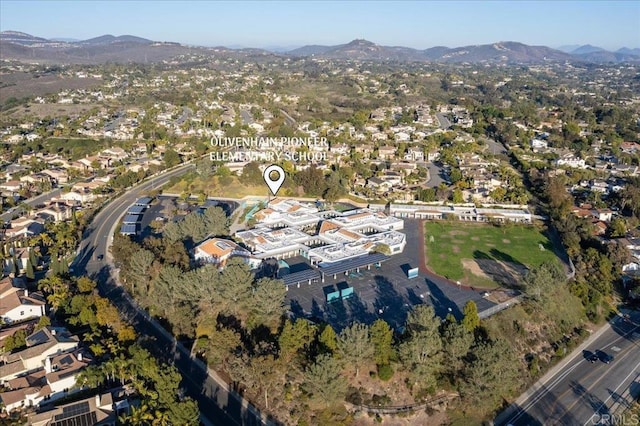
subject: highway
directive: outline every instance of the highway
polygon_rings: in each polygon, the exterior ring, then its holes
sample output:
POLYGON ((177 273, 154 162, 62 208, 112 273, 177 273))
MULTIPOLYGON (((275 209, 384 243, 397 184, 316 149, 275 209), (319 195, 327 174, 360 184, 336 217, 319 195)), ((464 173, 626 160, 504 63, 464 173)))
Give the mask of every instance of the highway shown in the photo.
POLYGON ((617 316, 582 345, 495 419, 495 425, 529 426, 534 425, 574 425, 619 424, 609 416, 618 415, 640 395, 640 313, 631 311, 629 320, 617 316), (586 358, 597 351, 602 351, 615 357, 609 365, 599 360, 592 363, 586 358))
POLYGON ((157 176, 135 187, 112 201, 97 214, 84 234, 75 259, 70 266, 74 274, 78 276, 86 275, 97 281, 100 294, 110 299, 123 315, 129 319, 138 334, 155 340, 156 356, 168 360, 174 364, 183 376, 182 384, 188 395, 198 401, 204 424, 227 425, 260 425, 265 423, 256 409, 234 392, 229 389, 222 379, 198 360, 191 358, 188 351, 142 309, 138 307, 136 303, 122 287, 118 285, 108 249, 119 221, 128 208, 138 198, 145 195, 145 192, 164 184, 172 177, 185 173, 193 165, 185 165, 157 176), (100 255, 105 256, 99 260, 100 255))

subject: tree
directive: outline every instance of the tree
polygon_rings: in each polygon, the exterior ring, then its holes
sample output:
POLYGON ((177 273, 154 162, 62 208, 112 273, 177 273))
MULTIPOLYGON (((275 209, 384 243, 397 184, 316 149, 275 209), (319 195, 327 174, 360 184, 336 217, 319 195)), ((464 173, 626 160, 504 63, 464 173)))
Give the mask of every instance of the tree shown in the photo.
POLYGON ((465 305, 463 309, 463 314, 462 325, 467 331, 472 332, 480 325, 480 318, 479 318, 477 306, 473 300, 469 300, 465 305))
POLYGON ((566 278, 563 275, 562 271, 557 263, 546 262, 528 271, 524 278, 525 289, 527 292, 533 299, 541 301, 548 299, 553 292, 554 288, 564 282, 566 278))
POLYGON ((180 156, 175 150, 171 149, 167 149, 164 154, 164 157, 163 157, 165 165, 166 168, 170 168, 180 164, 181 161, 180 156))
POLYGON ((339 362, 329 355, 320 355, 316 360, 306 371, 304 376, 304 380, 301 386, 304 391, 311 395, 315 400, 328 406, 333 405, 340 401, 344 398, 347 387, 347 383, 345 379, 341 374, 339 362))
POLYGON ((317 328, 307 320, 299 317, 294 323, 289 320, 286 321, 278 339, 280 350, 280 356, 286 361, 290 361, 296 356, 300 355, 300 351, 308 349, 312 342, 317 332, 317 328))
POLYGON ((374 347, 374 360, 377 365, 388 365, 394 354, 393 343, 393 331, 383 319, 378 319, 371 325, 370 329, 371 341, 374 347))
POLYGON ((327 324, 324 328, 320 335, 318 339, 321 346, 324 351, 330 354, 334 354, 337 350, 337 335, 331 325, 327 324))
POLYGON ((517 387, 520 380, 519 362, 510 344, 501 338, 494 341, 482 342, 472 349, 472 361, 467 364, 465 371, 465 381, 461 387, 461 392, 467 400, 474 402, 488 400, 493 404, 497 403, 499 397, 507 395, 517 387))
POLYGON ((76 284, 77 287, 79 292, 85 294, 91 293, 95 289, 97 285, 96 282, 87 277, 84 277, 84 276, 77 279, 76 284))
POLYGON ((51 325, 51 321, 48 316, 44 315, 40 317, 34 329, 34 332, 43 328, 51 325))
POLYGON ((433 307, 428 305, 419 305, 408 315, 406 326, 410 338, 400 346, 400 357, 414 384, 421 389, 431 389, 435 386, 437 373, 441 366, 441 356, 442 344, 439 333, 440 320, 435 314, 433 307))
POLYGON ((35 278, 35 274, 33 265, 30 258, 27 261, 25 271, 25 275, 28 280, 34 280, 35 278))
POLYGON ((26 340, 27 334, 26 330, 22 329, 17 331, 10 336, 5 339, 4 347, 3 348, 5 352, 10 352, 17 349, 21 349, 26 347, 26 340))
POLYGON ((151 281, 150 270, 149 270, 155 259, 154 255, 150 250, 142 249, 133 253, 129 260, 130 264, 125 270, 125 282, 131 286, 134 295, 137 291, 147 292, 151 281))
POLYGON ((625 220, 621 218, 617 217, 612 219, 609 225, 610 233, 611 237, 615 238, 620 237, 625 237, 627 230, 625 220))
POLYGON ((464 199, 462 191, 458 188, 457 188, 453 191, 452 196, 452 198, 451 199, 453 204, 460 204, 464 203, 464 199))
POLYGON ((358 377, 360 364, 368 361, 374 356, 374 348, 371 342, 369 329, 365 324, 355 323, 351 326, 346 328, 338 335, 337 344, 337 354, 339 358, 343 360, 348 364, 355 366, 355 376, 358 377))
POLYGON ((443 354, 446 361, 444 366, 449 376, 453 379, 460 374, 465 362, 467 355, 474 340, 473 333, 468 330, 463 324, 458 324, 453 318, 453 321, 447 320, 444 324, 442 330, 443 354))

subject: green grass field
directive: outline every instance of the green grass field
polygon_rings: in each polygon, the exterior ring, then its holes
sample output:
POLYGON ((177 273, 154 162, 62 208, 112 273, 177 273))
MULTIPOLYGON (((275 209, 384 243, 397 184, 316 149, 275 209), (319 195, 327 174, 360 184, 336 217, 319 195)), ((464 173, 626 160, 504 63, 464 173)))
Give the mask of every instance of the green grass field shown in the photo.
POLYGON ((427 265, 436 273, 453 280, 460 280, 465 284, 489 288, 501 285, 516 284, 528 268, 537 266, 546 261, 559 261, 552 243, 544 234, 544 230, 533 226, 512 225, 502 226, 495 226, 487 224, 466 224, 462 222, 425 222, 425 237, 427 265))

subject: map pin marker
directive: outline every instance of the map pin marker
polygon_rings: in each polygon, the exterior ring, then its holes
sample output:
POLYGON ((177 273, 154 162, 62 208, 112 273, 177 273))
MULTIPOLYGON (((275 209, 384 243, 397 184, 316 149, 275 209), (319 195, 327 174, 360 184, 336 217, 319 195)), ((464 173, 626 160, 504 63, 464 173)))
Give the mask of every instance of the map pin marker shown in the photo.
POLYGON ((282 185, 285 179, 285 173, 282 167, 275 165, 270 165, 265 169, 263 173, 263 177, 269 188, 274 196, 275 196, 282 185), (278 179, 272 179, 271 177, 272 172, 278 172, 278 179))

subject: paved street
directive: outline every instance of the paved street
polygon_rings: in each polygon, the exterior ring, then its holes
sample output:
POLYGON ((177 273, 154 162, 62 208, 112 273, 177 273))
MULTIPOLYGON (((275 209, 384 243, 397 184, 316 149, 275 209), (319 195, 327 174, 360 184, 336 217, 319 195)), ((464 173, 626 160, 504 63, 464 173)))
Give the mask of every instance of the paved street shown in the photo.
POLYGON ((437 113, 435 114, 441 128, 445 130, 449 129, 451 126, 451 124, 449 120, 441 113, 437 113))
POLYGON ((78 255, 71 266, 77 275, 86 275, 96 280, 101 295, 109 298, 122 314, 130 319, 138 334, 155 340, 156 356, 170 360, 181 372, 184 379, 182 384, 188 395, 198 401, 201 413, 210 422, 217 425, 259 425, 263 423, 252 407, 247 408, 247 402, 228 389, 226 384, 213 373, 209 375, 204 364, 189 357, 188 351, 175 341, 173 337, 156 322, 147 315, 114 280, 108 261, 107 249, 117 224, 130 205, 147 191, 165 183, 173 176, 182 175, 190 166, 167 172, 138 186, 110 203, 107 207, 98 213, 85 233, 78 251, 78 255), (102 261, 96 260, 100 254, 106 255, 102 261))
MULTIPOLYGON (((25 203, 33 207, 44 203, 52 198, 59 197, 61 193, 61 189, 56 189, 31 198, 25 201, 25 203)), ((23 209, 20 207, 16 207, 14 210, 6 212, 0 215, 0 218, 4 224, 4 222, 9 221, 14 217, 19 216, 23 213, 23 209)))
POLYGON ((591 342, 569 355, 564 365, 540 383, 538 389, 531 389, 511 407, 496 418, 496 425, 528 426, 533 425, 580 425, 615 424, 606 420, 609 415, 618 414, 640 395, 640 312, 632 312, 630 322, 618 316, 591 342), (601 351, 614 357, 609 365, 599 360, 592 364, 587 358, 597 351, 601 351))

